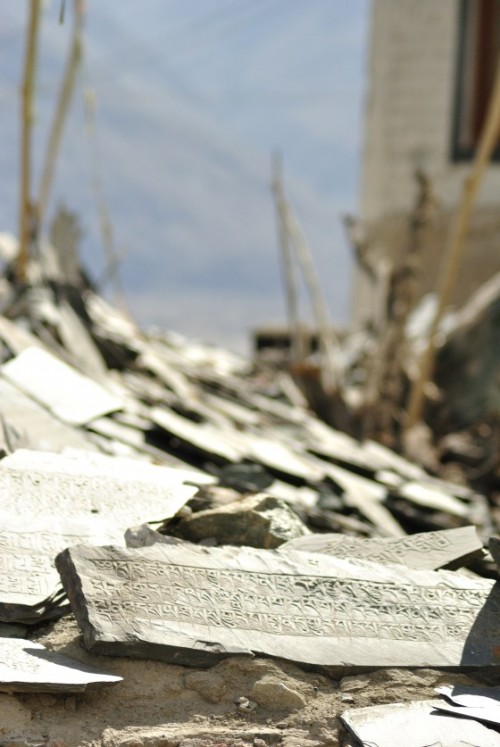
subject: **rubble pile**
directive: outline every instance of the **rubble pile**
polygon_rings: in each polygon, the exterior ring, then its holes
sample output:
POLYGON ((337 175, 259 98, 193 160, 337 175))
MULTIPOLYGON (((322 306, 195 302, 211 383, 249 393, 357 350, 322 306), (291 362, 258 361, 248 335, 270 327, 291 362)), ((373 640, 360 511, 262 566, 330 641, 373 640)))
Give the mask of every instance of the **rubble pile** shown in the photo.
POLYGON ((1 288, 0 364, 0 650, 0 744, 10 745, 174 745, 178 747, 365 744, 394 745, 394 724, 418 724, 411 734, 415 747, 464 737, 472 744, 500 745, 497 716, 500 651, 500 600, 495 561, 497 528, 488 498, 463 485, 445 481, 373 441, 362 442, 323 423, 309 411, 299 391, 285 374, 271 377, 231 353, 158 332, 144 332, 99 295, 76 266, 53 251, 29 267, 29 285, 20 289, 6 275, 1 288), (353 694, 402 670, 406 689, 368 707, 353 694), (45 710, 32 693, 45 693, 45 710))

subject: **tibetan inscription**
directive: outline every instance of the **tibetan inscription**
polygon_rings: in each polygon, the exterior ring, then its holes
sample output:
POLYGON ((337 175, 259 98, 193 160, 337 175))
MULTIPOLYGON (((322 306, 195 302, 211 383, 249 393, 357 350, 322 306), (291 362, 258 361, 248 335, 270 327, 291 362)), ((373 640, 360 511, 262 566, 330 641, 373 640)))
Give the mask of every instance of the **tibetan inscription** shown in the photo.
POLYGON ((418 571, 337 559, 298 552, 280 553, 262 550, 156 545, 138 549, 72 547, 57 556, 56 564, 88 648, 100 653, 151 657, 185 664, 210 665, 223 654, 256 652, 313 664, 364 666, 482 666, 494 662, 500 647, 500 593, 492 581, 466 577, 450 572, 418 571))
POLYGON ((185 477, 185 470, 147 464, 131 459, 89 455, 87 457, 23 450, 19 450, 0 462, 0 499, 3 510, 32 515, 80 516, 84 514, 98 515, 111 520, 116 527, 124 531, 130 526, 150 521, 160 521, 174 515, 197 490, 196 486, 183 484, 185 477))
POLYGON ((297 550, 315 553, 320 553, 346 559, 359 559, 386 564, 400 564, 410 568, 422 570, 433 570, 452 564, 457 567, 473 558, 480 558, 483 554, 483 546, 473 526, 418 534, 396 539, 379 538, 373 539, 350 537, 339 534, 312 535, 294 539, 281 546, 280 551, 297 550))
POLYGON ((94 516, 82 516, 78 519, 47 516, 14 515, 1 511, 0 516, 0 621, 34 623, 44 618, 56 616, 57 608, 62 615, 61 603, 68 603, 63 596, 59 577, 54 565, 55 556, 69 545, 85 542, 93 544, 120 543, 122 533, 94 516))
POLYGON ((7 692, 76 692, 84 690, 89 686, 94 685, 111 684, 122 680, 120 676, 109 675, 87 666, 66 656, 46 650, 42 645, 23 639, 0 638, 0 691, 7 692))

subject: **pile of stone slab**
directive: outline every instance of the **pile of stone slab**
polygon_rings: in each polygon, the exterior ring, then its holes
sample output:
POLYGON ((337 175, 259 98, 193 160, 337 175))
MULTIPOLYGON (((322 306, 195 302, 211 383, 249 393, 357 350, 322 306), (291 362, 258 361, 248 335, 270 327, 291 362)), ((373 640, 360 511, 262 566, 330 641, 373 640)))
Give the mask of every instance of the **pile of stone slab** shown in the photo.
MULTIPOLYGON (((86 649, 104 655, 149 658, 195 667, 208 667, 227 656, 261 654, 332 671, 380 667, 497 667, 500 662, 500 591, 495 580, 498 546, 493 538, 489 554, 484 547, 495 532, 487 499, 462 485, 445 482, 377 443, 358 441, 316 419, 291 381, 284 373, 270 377, 231 353, 155 332, 145 333, 83 283, 74 287, 42 275, 19 295, 12 293, 0 322, 0 639, 1 647, 0 690, 76 689, 117 680, 58 659, 28 641, 37 626, 65 614, 75 615, 86 649)), ((365 718, 353 709, 343 719, 362 744, 378 743, 377 714, 365 718)), ((452 701, 435 721, 455 718, 468 703, 452 701)), ((427 703, 403 718, 420 718, 436 707, 427 703)), ((491 703, 476 706, 490 713, 491 703)))

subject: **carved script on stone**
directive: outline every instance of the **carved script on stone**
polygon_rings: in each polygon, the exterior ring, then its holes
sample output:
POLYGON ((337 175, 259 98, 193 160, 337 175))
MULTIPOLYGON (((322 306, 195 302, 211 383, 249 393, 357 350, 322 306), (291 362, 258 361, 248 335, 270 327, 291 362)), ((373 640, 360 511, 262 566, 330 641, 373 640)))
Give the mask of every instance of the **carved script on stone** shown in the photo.
POLYGON ((485 665, 500 659, 500 594, 492 581, 465 577, 451 572, 416 571, 292 552, 286 554, 245 548, 233 550, 159 545, 140 549, 73 547, 60 554, 56 563, 88 648, 105 653, 147 656, 189 664, 209 664, 220 655, 237 652, 258 652, 313 664, 390 665, 436 666, 485 665))
POLYGON ((92 455, 88 458, 23 450, 19 450, 0 462, 0 498, 3 509, 11 512, 34 515, 79 516, 86 513, 113 519, 115 526, 123 530, 132 525, 150 521, 160 521, 173 515, 196 493, 198 487, 183 484, 185 477, 184 471, 140 462, 135 460, 92 455))
POLYGON ((13 515, 6 512, 0 512, 0 620, 6 621, 31 622, 52 614, 51 608, 59 603, 62 592, 59 577, 54 565, 55 556, 68 545, 84 542, 95 544, 121 543, 121 531, 92 516, 83 516, 71 519, 54 516, 43 516, 13 515))
POLYGON ((279 551, 298 550, 324 554, 346 559, 361 559, 384 564, 402 564, 409 568, 424 570, 432 570, 473 557, 481 557, 483 553, 483 546, 473 526, 454 529, 416 534, 402 538, 392 539, 381 538, 371 539, 349 537, 339 534, 312 535, 291 540, 281 547, 279 551))

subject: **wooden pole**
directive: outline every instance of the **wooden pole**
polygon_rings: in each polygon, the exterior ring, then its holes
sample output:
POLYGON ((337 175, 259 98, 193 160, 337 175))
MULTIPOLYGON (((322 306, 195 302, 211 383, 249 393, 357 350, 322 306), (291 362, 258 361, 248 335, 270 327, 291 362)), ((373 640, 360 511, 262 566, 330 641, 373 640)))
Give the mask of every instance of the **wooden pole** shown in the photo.
POLYGON ((498 142, 500 131, 500 59, 499 59, 493 88, 484 125, 480 137, 476 155, 469 175, 464 182, 461 201, 445 259, 441 283, 438 293, 438 304, 429 336, 428 344, 422 359, 420 370, 411 391, 408 406, 405 428, 406 432, 422 419, 425 396, 425 385, 433 376, 436 351, 436 338, 445 310, 450 302, 452 292, 460 264, 465 239, 469 228, 471 215, 479 188, 487 166, 498 142))
POLYGON ((84 5, 83 0, 75 0, 74 7, 74 24, 71 45, 62 80, 57 104, 51 129, 40 184, 38 206, 38 220, 40 226, 45 216, 53 180, 56 162, 61 140, 64 125, 73 93, 76 76, 80 65, 82 52, 82 38, 84 15, 84 5))
POLYGON ((298 295, 296 274, 294 268, 289 235, 286 229, 286 212, 283 188, 283 180, 282 176, 283 170, 281 154, 275 153, 272 160, 272 180, 271 184, 274 197, 281 259, 281 263, 285 293, 288 325, 291 345, 291 360, 296 363, 301 361, 304 355, 298 308, 298 295))
POLYGON ((293 242, 298 260, 310 297, 320 340, 320 347, 322 351, 323 371, 326 375, 326 382, 330 388, 334 388, 337 392, 341 392, 340 361, 340 346, 331 325, 327 308, 323 295, 311 252, 299 222, 286 199, 284 203, 285 213, 285 225, 288 233, 293 242))
POLYGON ((31 137, 34 119, 33 106, 33 97, 36 63, 37 38, 39 26, 41 4, 40 0, 31 0, 29 21, 27 32, 23 79, 21 91, 21 142, 20 165, 20 194, 19 217, 19 249, 16 266, 16 276, 18 283, 23 284, 26 280, 27 265, 30 245, 36 228, 36 215, 30 192, 31 186, 31 137))

